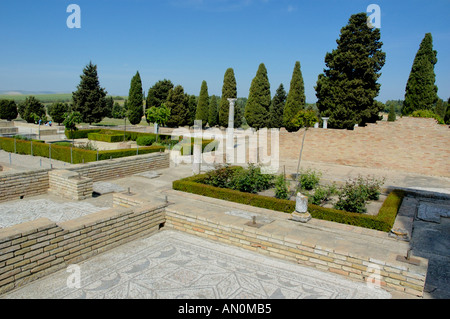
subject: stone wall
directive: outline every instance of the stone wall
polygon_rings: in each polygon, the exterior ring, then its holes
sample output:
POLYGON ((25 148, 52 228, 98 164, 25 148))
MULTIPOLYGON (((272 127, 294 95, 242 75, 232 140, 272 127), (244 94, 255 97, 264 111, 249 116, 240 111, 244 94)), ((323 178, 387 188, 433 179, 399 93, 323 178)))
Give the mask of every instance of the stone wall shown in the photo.
POLYGON ((20 198, 46 194, 49 187, 49 177, 48 175, 49 169, 40 169, 38 170, 23 172, 2 172, 0 175, 0 202, 19 199, 20 198))
POLYGON ((83 200, 92 197, 93 189, 93 182, 92 178, 83 177, 76 173, 66 170, 55 170, 49 172, 49 192, 59 196, 73 200, 83 200))
POLYGON ((80 262, 97 254, 135 239, 156 232, 164 221, 164 205, 148 205, 131 208, 125 208, 121 207, 103 211, 82 217, 78 219, 57 224, 45 218, 25 223, 0 230, 0 294, 8 291, 44 276, 66 267, 71 264, 80 262))
POLYGON ((366 256, 350 253, 344 250, 327 247, 315 243, 312 239, 308 242, 293 234, 285 235, 284 229, 279 228, 276 233, 244 225, 238 225, 217 220, 185 211, 181 212, 168 206, 166 210, 166 220, 165 227, 239 247, 274 257, 290 261, 320 270, 334 273, 364 282, 369 278, 376 278, 381 287, 419 296, 423 295, 428 264, 426 259, 420 258, 421 266, 404 263, 387 261, 389 256, 385 256, 386 260, 379 260, 366 256), (370 277, 375 275, 378 277, 370 277))
POLYGON ((69 168, 67 170, 80 174, 85 177, 92 178, 94 182, 114 179, 147 171, 168 168, 170 167, 169 158, 169 152, 165 153, 154 153, 129 157, 120 158, 96 162, 92 162, 85 164, 81 164, 73 165, 69 168))
MULTIPOLYGON (((381 121, 376 124, 370 124, 366 127, 358 127, 354 131, 314 128, 307 131, 302 157, 302 160, 352 166, 389 169, 421 174, 450 177, 450 130, 448 125, 438 125, 434 119, 403 117, 394 122, 381 121)), ((303 129, 295 133, 289 133, 283 128, 280 132, 280 159, 284 164, 292 162, 296 169, 304 131, 303 129)))

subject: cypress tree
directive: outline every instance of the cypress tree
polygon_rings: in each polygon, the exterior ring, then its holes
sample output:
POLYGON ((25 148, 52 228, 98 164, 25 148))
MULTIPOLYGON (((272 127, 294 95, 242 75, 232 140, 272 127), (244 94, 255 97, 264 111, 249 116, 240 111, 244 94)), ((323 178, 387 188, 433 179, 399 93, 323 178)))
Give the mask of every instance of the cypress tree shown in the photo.
POLYGON ((302 75, 300 62, 296 61, 291 79, 289 92, 287 96, 286 103, 284 110, 283 119, 283 124, 287 131, 291 132, 299 130, 297 127, 291 123, 292 119, 297 115, 299 111, 305 109, 306 104, 306 100, 304 87, 304 83, 302 75))
POLYGON ((415 57, 408 81, 406 86, 404 106, 402 110, 402 115, 409 115, 417 110, 432 110, 438 99, 437 93, 438 89, 435 83, 435 76, 434 67, 437 62, 437 51, 433 50, 432 33, 427 33, 421 43, 418 51, 415 57))
POLYGON ((253 80, 250 88, 248 100, 245 109, 244 115, 248 125, 253 128, 257 130, 261 128, 267 127, 269 123, 269 114, 271 102, 270 84, 268 79, 267 70, 264 64, 265 63, 261 63, 256 74, 255 78, 253 80))
POLYGON ((218 99, 218 97, 214 95, 210 97, 209 108, 208 123, 209 127, 213 127, 218 125, 219 121, 218 99))
POLYGON ((388 121, 391 122, 395 122, 396 120, 395 106, 392 104, 391 104, 389 113, 388 117, 388 121))
POLYGON ((382 44, 380 40, 380 30, 376 28, 369 28, 367 22, 368 18, 366 13, 360 13, 351 16, 347 25, 341 29, 340 37, 337 41, 337 48, 325 56, 326 69, 319 76, 316 87, 317 106, 322 117, 330 117, 328 124, 330 128, 343 129, 353 129, 355 123, 363 126, 367 123, 375 122, 380 119, 379 114, 381 105, 376 102, 375 98, 379 94, 380 86, 377 81, 381 74, 379 72, 384 65, 386 56, 381 50, 382 44))
POLYGON ((209 99, 207 82, 203 80, 201 87, 200 93, 196 110, 195 120, 201 120, 202 122, 202 126, 204 127, 207 125, 209 117, 209 99))
POLYGON ((77 87, 77 91, 73 92, 72 95, 73 103, 72 110, 81 114, 83 122, 91 124, 100 122, 105 117, 106 99, 106 93, 105 89, 100 87, 97 71, 97 66, 90 63, 84 68, 83 73, 80 77, 81 78, 80 83, 77 87))
POLYGON ((286 102, 287 95, 285 90, 283 84, 280 84, 272 101, 270 109, 270 128, 279 128, 283 127, 284 117, 284 110, 286 102))
POLYGON ((131 81, 128 99, 128 119, 133 126, 140 123, 142 119, 143 113, 143 96, 142 83, 139 72, 137 72, 131 81))
POLYGON ((170 90, 167 100, 165 104, 170 110, 170 117, 166 124, 168 127, 175 128, 180 126, 184 126, 187 124, 187 120, 189 116, 189 111, 186 97, 184 91, 183 87, 181 85, 177 85, 177 86, 170 90))
MULTIPOLYGON (((237 98, 237 86, 234 71, 231 67, 225 71, 222 92, 222 96, 220 101, 219 110, 219 125, 224 127, 228 127, 229 107, 229 103, 228 98, 237 98)), ((236 120, 236 111, 235 113, 235 122, 236 120)))
POLYGON ((194 124, 196 112, 198 101, 196 96, 194 95, 185 94, 187 107, 188 107, 188 114, 184 125, 193 126, 194 124))

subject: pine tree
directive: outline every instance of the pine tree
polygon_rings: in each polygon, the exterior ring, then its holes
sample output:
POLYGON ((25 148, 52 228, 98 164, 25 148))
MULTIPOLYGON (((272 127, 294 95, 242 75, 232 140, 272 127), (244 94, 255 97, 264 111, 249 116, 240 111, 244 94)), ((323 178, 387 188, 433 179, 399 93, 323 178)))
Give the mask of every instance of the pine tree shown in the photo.
POLYGON ((445 102, 441 99, 439 98, 434 109, 434 113, 436 114, 443 119, 445 118, 446 111, 448 106, 447 103, 448 102, 445 102))
POLYGON ((327 68, 319 76, 316 87, 317 105, 321 117, 329 117, 328 127, 339 129, 353 129, 355 124, 363 125, 379 120, 380 104, 376 103, 375 98, 379 94, 380 86, 377 82, 381 74, 379 72, 384 65, 386 56, 381 50, 382 44, 380 40, 380 30, 376 28, 369 28, 367 22, 368 18, 366 13, 360 13, 351 16, 347 25, 341 29, 340 37, 337 41, 338 48, 326 54, 325 61, 327 68))
MULTIPOLYGON (((159 107, 166 102, 169 93, 171 89, 173 89, 174 85, 173 84, 170 80, 165 79, 157 82, 149 89, 146 101, 146 110, 154 106, 159 107)), ((149 122, 148 119, 147 122, 149 122)))
POLYGON ((270 128, 279 128, 283 127, 284 117, 284 110, 286 102, 287 95, 285 90, 283 84, 280 84, 273 99, 272 100, 270 110, 270 128))
POLYGON ((33 96, 30 96, 26 98, 24 102, 20 103, 18 107, 18 112, 23 120, 27 121, 27 123, 35 123, 35 117, 42 118, 46 117, 46 112, 44 104, 43 104, 37 99, 33 96))
POLYGON ((445 123, 450 125, 450 97, 447 102, 447 107, 445 115, 444 120, 445 123))
POLYGON ((268 79, 267 70, 264 64, 265 63, 261 63, 256 74, 255 78, 253 80, 250 88, 248 100, 245 109, 244 115, 248 125, 253 128, 257 130, 261 128, 268 127, 269 123, 269 114, 271 102, 270 84, 268 79))
MULTIPOLYGON (((226 70, 224 77, 222 92, 222 96, 220 101, 219 112, 219 125, 223 127, 228 127, 229 113, 229 108, 230 104, 229 103, 228 98, 237 98, 237 86, 234 71, 232 68, 226 70)), ((235 113, 235 122, 236 120, 236 111, 235 113)))
POLYGON ((432 33, 427 33, 421 43, 418 51, 415 57, 409 78, 406 86, 404 106, 402 110, 402 115, 409 115, 417 110, 432 110, 434 105, 438 101, 438 97, 437 93, 438 89, 435 83, 435 75, 434 68, 437 61, 437 52, 433 48, 432 33))
POLYGON ((104 88, 100 87, 97 71, 97 66, 90 63, 84 68, 83 73, 80 77, 81 79, 80 83, 77 87, 77 91, 73 92, 72 96, 73 100, 73 111, 81 114, 83 122, 91 124, 100 122, 105 117, 106 97, 105 99, 107 93, 104 88))
POLYGON ((219 121, 219 117, 218 102, 219 98, 216 96, 214 95, 210 97, 209 108, 208 123, 209 127, 214 127, 218 125, 219 121))
POLYGON ((128 99, 128 119, 133 126, 140 123, 144 114, 143 107, 143 96, 142 83, 141 78, 139 72, 136 72, 131 81, 128 99))
POLYGON ((170 117, 166 124, 169 127, 175 128, 180 126, 184 126, 187 124, 187 120, 189 115, 189 111, 186 98, 183 87, 181 85, 177 85, 177 86, 170 90, 167 100, 165 104, 170 110, 170 117))
POLYGON ((0 100, 0 119, 3 119, 9 121, 16 119, 18 115, 18 111, 17 106, 14 100, 10 100, 2 99, 4 100, 0 100))
POLYGON ((299 128, 292 124, 291 122, 298 113, 301 110, 305 109, 306 104, 306 100, 304 87, 304 83, 301 70, 301 66, 299 60, 295 64, 290 85, 289 93, 288 93, 284 110, 283 117, 283 126, 290 132, 297 131, 299 128))
POLYGON ((51 118, 52 118, 53 122, 58 123, 60 126, 63 122, 67 114, 70 110, 70 106, 66 103, 57 102, 52 104, 48 107, 48 113, 51 118))
POLYGON ((201 87, 200 93, 198 101, 198 106, 197 104, 195 119, 197 120, 201 120, 202 122, 202 126, 204 127, 207 125, 209 116, 209 98, 207 82, 203 80, 201 87))

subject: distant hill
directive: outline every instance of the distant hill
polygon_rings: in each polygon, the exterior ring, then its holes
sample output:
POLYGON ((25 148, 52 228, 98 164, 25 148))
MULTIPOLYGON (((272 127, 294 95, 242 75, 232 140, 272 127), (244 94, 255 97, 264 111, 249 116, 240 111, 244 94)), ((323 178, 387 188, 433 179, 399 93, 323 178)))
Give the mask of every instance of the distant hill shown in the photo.
POLYGON ((33 95, 50 95, 59 94, 57 95, 64 94, 72 94, 70 93, 62 92, 42 91, 34 91, 14 90, 0 90, 0 95, 11 95, 15 96, 20 95, 28 95, 26 96, 33 95))

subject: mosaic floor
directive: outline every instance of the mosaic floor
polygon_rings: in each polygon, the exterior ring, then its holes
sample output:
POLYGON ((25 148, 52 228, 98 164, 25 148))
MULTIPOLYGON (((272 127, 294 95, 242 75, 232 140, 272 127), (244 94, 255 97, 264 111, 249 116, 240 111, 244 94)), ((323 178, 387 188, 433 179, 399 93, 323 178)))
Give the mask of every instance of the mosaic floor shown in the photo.
POLYGON ((197 298, 208 299, 311 299, 315 298, 338 299, 391 298, 390 294, 380 289, 369 288, 366 284, 353 282, 340 276, 322 272, 241 249, 225 245, 179 232, 164 230, 150 237, 134 241, 92 258, 78 265, 80 272, 80 288, 69 288, 67 284, 72 273, 62 270, 3 296, 9 298, 94 299, 98 298, 115 299, 136 298, 193 299, 197 298))
POLYGON ((33 200, 24 200, 5 203, 0 204, 0 229, 45 217, 55 222, 61 222, 75 219, 82 216, 103 210, 109 209, 107 207, 98 207, 90 203, 84 202, 68 202, 60 203, 47 199, 35 199, 33 200))

